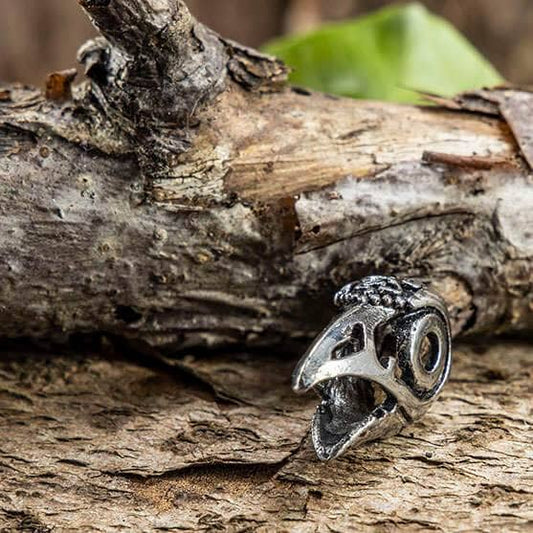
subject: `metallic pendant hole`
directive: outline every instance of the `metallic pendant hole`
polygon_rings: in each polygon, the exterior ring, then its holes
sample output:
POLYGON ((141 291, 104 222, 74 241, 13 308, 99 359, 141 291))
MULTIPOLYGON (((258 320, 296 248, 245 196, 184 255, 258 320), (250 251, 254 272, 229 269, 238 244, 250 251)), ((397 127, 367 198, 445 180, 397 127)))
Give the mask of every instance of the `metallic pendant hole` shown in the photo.
POLYGON ((353 353, 356 353, 364 349, 365 345, 365 338, 363 326, 360 324, 355 324, 352 330, 351 335, 351 342, 353 353))
POLYGON ((374 403, 374 407, 380 406, 380 405, 384 404, 388 396, 387 392, 379 385, 375 382, 371 382, 372 392, 373 390, 374 403))
POLYGON ((420 361, 424 369, 428 372, 434 371, 437 366, 439 359, 440 350, 439 349, 439 340, 437 336, 433 333, 428 333, 424 338, 421 343, 420 348, 420 356, 419 354, 420 361))

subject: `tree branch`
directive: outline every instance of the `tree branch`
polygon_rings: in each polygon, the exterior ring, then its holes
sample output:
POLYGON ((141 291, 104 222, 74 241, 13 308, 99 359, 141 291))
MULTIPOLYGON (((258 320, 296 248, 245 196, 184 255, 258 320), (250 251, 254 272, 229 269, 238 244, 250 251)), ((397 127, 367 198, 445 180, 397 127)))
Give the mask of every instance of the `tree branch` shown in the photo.
POLYGON ((513 89, 475 93, 430 109, 347 100, 283 86, 287 70, 276 60, 222 39, 193 19, 182 2, 166 0, 85 0, 82 4, 105 37, 86 45, 79 54, 90 80, 74 88, 71 101, 48 100, 37 91, 12 86, 0 90, 0 179, 2 239, 0 270, 4 282, 0 290, 0 335, 63 338, 73 333, 104 331, 160 347, 176 348, 233 343, 268 344, 313 335, 331 315, 330 293, 345 282, 370 273, 390 273, 427 279, 448 301, 455 334, 495 331, 529 331, 532 325, 531 266, 531 174, 523 125, 531 118, 526 92, 513 89), (508 113, 519 100, 522 112, 508 113))

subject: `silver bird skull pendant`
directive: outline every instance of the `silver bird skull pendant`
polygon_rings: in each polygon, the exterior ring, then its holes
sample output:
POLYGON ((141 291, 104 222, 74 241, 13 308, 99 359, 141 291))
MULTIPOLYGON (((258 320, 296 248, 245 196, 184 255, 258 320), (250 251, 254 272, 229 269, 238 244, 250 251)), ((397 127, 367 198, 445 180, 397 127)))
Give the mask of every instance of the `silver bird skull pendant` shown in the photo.
POLYGON ((451 363, 451 337, 449 320, 445 304, 440 298, 416 282, 381 276, 373 276, 345 286, 337 293, 334 300, 341 312, 313 342, 298 364, 293 375, 293 389, 299 393, 314 389, 322 399, 316 411, 312 425, 312 439, 318 458, 328 460, 337 457, 349 447, 398 433, 402 428, 423 415, 441 391, 449 375, 451 363))

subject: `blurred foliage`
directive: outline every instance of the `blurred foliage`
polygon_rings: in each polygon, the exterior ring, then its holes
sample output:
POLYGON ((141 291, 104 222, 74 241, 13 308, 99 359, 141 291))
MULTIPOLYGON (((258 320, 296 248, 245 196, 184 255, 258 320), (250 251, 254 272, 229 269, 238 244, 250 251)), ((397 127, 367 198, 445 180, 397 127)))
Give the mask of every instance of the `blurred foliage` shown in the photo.
POLYGON ((498 73, 466 39, 447 21, 432 14, 419 4, 412 3, 406 5, 389 7, 353 21, 327 25, 309 34, 278 39, 267 44, 264 50, 283 59, 293 70, 290 81, 296 85, 330 93, 357 98, 419 103, 422 99, 415 91, 431 92, 444 96, 451 96, 462 91, 500 84, 504 81, 498 73))

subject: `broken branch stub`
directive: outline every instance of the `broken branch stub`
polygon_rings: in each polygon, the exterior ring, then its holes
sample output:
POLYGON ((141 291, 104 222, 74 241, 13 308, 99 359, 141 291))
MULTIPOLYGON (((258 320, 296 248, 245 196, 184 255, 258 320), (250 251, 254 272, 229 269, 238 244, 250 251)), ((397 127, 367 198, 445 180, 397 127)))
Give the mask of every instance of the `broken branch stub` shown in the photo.
MULTIPOLYGON (((79 0, 82 6, 104 37, 91 42, 81 49, 79 58, 92 82, 93 93, 104 111, 110 115, 116 125, 132 135, 136 135, 141 166, 148 176, 167 175, 174 158, 192 145, 190 135, 195 126, 195 114, 224 90, 228 70, 236 72, 234 55, 245 55, 245 49, 237 47, 236 54, 233 45, 195 20, 182 0, 79 0)), ((256 53, 253 59, 259 63, 272 61, 266 57, 256 53)), ((254 73, 258 79, 262 73, 254 73)))
POLYGON ((197 107, 215 97, 223 88, 225 61, 224 45, 213 32, 196 23, 183 2, 171 0, 135 1, 105 0, 79 0, 82 6, 105 38, 91 42, 81 50, 79 56, 92 83, 92 91, 103 110, 110 114, 115 125, 137 138, 141 165, 146 166, 149 173, 164 173, 171 155, 183 152, 190 144, 187 123, 197 107))

